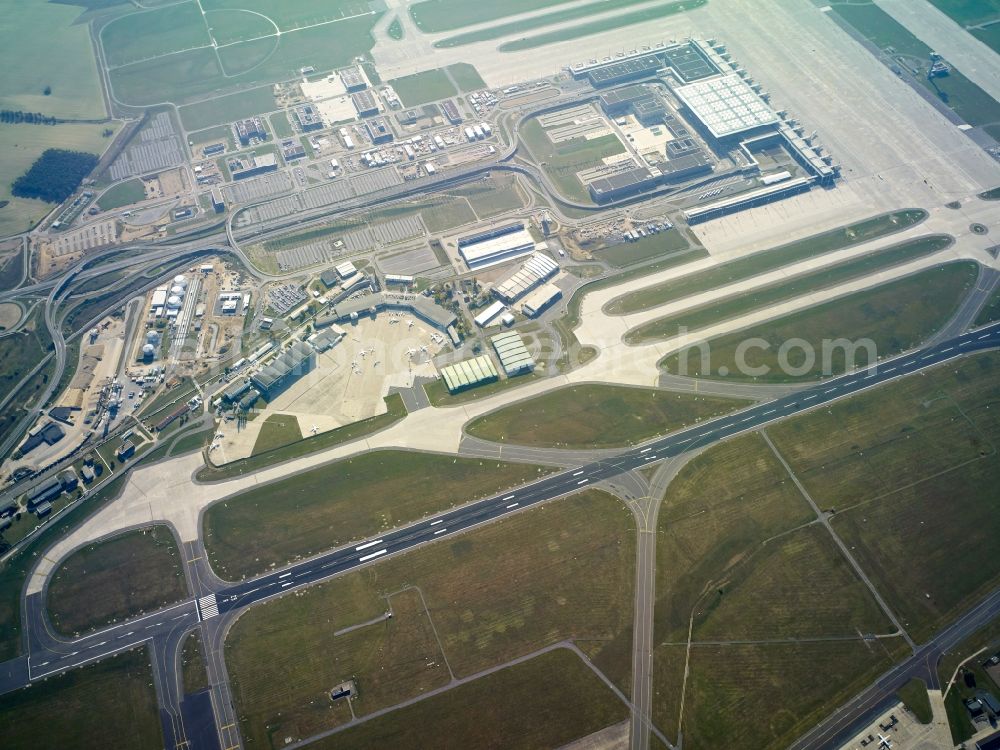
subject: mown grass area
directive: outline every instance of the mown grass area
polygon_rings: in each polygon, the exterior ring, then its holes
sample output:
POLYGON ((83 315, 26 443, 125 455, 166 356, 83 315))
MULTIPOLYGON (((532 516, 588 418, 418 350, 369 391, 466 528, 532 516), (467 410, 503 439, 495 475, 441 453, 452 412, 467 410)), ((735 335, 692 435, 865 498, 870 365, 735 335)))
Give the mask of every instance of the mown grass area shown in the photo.
POLYGON ((929 66, 931 49, 891 16, 873 3, 865 4, 840 3, 832 6, 832 11, 840 16, 860 33, 882 50, 892 47, 895 55, 905 55, 904 62, 907 67, 919 65, 919 72, 912 75, 913 80, 928 89, 965 121, 974 126, 981 126, 1000 121, 1000 103, 967 78, 957 68, 952 68, 947 76, 928 79, 926 72, 929 66))
POLYGON ((311 744, 315 750, 373 750, 390 746, 401 748, 423 746, 429 736, 434 736, 435 748, 456 750, 501 745, 512 750, 562 746, 627 718, 627 708, 575 654, 562 650, 548 653, 446 692, 311 744))
POLYGON ((576 138, 556 144, 552 142, 541 124, 535 117, 526 121, 521 127, 520 134, 523 142, 530 152, 535 162, 539 164, 565 198, 583 202, 591 202, 589 192, 577 176, 578 172, 599 164, 604 158, 622 153, 627 149, 616 135, 611 134, 591 139, 576 138))
POLYGON ((676 430, 699 421, 731 412, 752 403, 746 400, 603 384, 585 384, 564 387, 502 408, 474 420, 465 427, 466 434, 482 439, 523 445, 568 448, 599 448, 625 446, 676 430))
POLYGON ((682 725, 685 747, 701 748, 734 747, 773 750, 785 747, 908 652, 901 637, 868 643, 859 640, 822 643, 751 644, 725 646, 698 646, 692 649, 682 725))
POLYGON ((568 41, 637 24, 655 22, 675 14, 700 7, 706 4, 709 0, 681 0, 677 2, 669 3, 620 14, 606 19, 592 21, 539 34, 525 37, 502 44, 498 48, 500 52, 511 52, 527 50, 554 43, 568 41))
POLYGON ((957 23, 962 26, 976 25, 997 19, 1000 15, 1000 4, 995 0, 929 0, 929 2, 950 17, 957 23))
POLYGON ((925 681, 918 678, 913 678, 897 692, 897 696, 907 709, 911 711, 920 723, 928 724, 934 719, 925 681))
POLYGON ((197 431, 185 435, 175 441, 169 452, 169 456, 175 456, 194 451, 203 449, 210 444, 215 433, 214 427, 209 429, 197 431))
POLYGON ((146 649, 138 649, 34 683, 29 687, 0 697, 0 714, 4 719, 4 747, 19 750, 32 748, 72 748, 82 750, 104 750, 113 738, 113 746, 122 750, 143 750, 164 746, 150 661, 146 649))
MULTIPOLYGON (((374 566, 257 606, 241 616, 228 636, 226 655, 244 735, 257 746, 281 745, 288 736, 303 737, 350 720, 350 712, 343 703, 332 707, 324 693, 343 679, 355 678, 360 694, 353 707, 359 717, 448 681, 445 659, 456 677, 465 677, 564 639, 573 639, 605 674, 627 692, 630 678, 634 549, 634 519, 617 499, 598 491, 588 490, 396 557, 386 558, 374 566), (391 603, 394 617, 345 633, 343 629, 381 617, 391 603), (432 622, 438 638, 427 636, 432 622)), ((570 713, 551 718, 556 727, 582 718, 570 713)), ((429 721, 442 721, 441 715, 421 712, 429 721)), ((564 693, 560 701, 577 700, 564 693)), ((524 731, 549 731, 536 726, 524 731)), ((455 720, 469 722, 464 713, 455 720)))
POLYGON ((986 303, 979 312, 974 322, 974 326, 980 326, 1000 320, 1000 288, 998 288, 992 294, 986 303))
POLYGON ((398 41, 403 39, 405 34, 402 24, 399 18, 395 17, 390 23, 387 28, 387 35, 391 38, 398 41))
POLYGON ((537 466, 404 451, 376 451, 312 469, 274 483, 247 491, 209 507, 203 514, 205 544, 212 563, 221 577, 236 579, 361 538, 365 538, 432 513, 530 481, 550 471, 537 466))
POLYGON ((188 595, 181 556, 175 539, 167 526, 158 525, 128 532, 77 550, 60 564, 50 579, 47 601, 51 621, 59 633, 70 636, 94 630, 116 621, 130 618, 182 600, 188 595))
POLYGON ((442 233, 460 226, 473 223, 478 219, 466 198, 447 198, 441 199, 434 199, 430 206, 425 206, 420 212, 421 218, 430 233, 442 233))
POLYGON ((541 375, 527 374, 499 380, 452 394, 448 390, 442 377, 423 385, 424 390, 431 404, 436 407, 442 407, 455 406, 491 396, 499 392, 518 387, 536 381, 541 375))
POLYGON ((954 242, 949 235, 932 235, 927 237, 910 240, 798 276, 790 280, 784 279, 727 297, 685 309, 679 312, 656 319, 629 330, 623 339, 626 343, 635 344, 669 339, 689 330, 697 331, 725 321, 756 312, 828 288, 865 278, 885 270, 926 257, 943 250, 954 242))
POLYGON ((981 658, 985 658, 1000 649, 1000 618, 978 629, 971 635, 947 651, 943 652, 936 671, 942 690, 946 687, 955 675, 958 667, 982 650, 981 658))
POLYGON ((218 481, 253 472, 275 464, 358 439, 386 428, 406 416, 407 412, 400 394, 392 394, 384 399, 387 406, 386 413, 312 436, 304 438, 300 441, 219 466, 208 465, 198 471, 196 480, 202 482, 218 481))
POLYGON ((200 630, 194 630, 185 638, 181 656, 182 684, 184 694, 192 694, 210 686, 201 643, 200 630))
POLYGON ((576 20, 598 13, 604 13, 629 7, 645 0, 598 0, 598 1, 567 9, 559 10, 526 19, 497 24, 481 29, 445 38, 434 43, 436 48, 446 48, 495 39, 526 32, 531 32, 548 25, 576 20))
POLYGON ((145 186, 139 178, 133 178, 113 186, 103 193, 97 201, 97 205, 103 210, 107 211, 140 202, 146 198, 145 186))
POLYGON ((613 267, 618 268, 627 267, 666 254, 678 252, 691 246, 689 239, 679 230, 669 230, 664 232, 647 236, 633 242, 625 243, 593 251, 594 257, 603 260, 613 267))
MULTIPOLYGON (((4 43, 0 49, 0 69, 7 71, 0 86, 0 109, 41 113, 59 118, 101 119, 107 116, 102 95, 99 73, 91 42, 88 24, 77 22, 82 10, 68 4, 23 2, 4 4, 4 43)), ((12 130, 49 128, 33 126, 3 126, 12 130)))
POLYGON ((571 1, 569 0, 508 0, 502 3, 470 3, 465 0, 429 0, 411 6, 409 11, 418 28, 425 33, 433 33, 452 30, 474 24, 483 23, 507 16, 537 10, 571 1))
POLYGON ((389 80, 387 84, 393 87, 405 107, 413 107, 453 96, 458 93, 455 85, 444 69, 439 68, 424 71, 406 76, 389 80))
POLYGON ((303 439, 297 416, 286 414, 272 414, 261 424, 261 428, 251 454, 253 456, 283 447, 303 439))
POLYGON ((232 94, 216 97, 177 108, 183 127, 189 131, 193 131, 234 122, 239 119, 260 115, 273 111, 276 106, 271 86, 263 86, 232 94))
POLYGON ((450 190, 449 194, 456 197, 465 198, 480 219, 489 218, 510 211, 523 208, 525 204, 524 199, 513 176, 498 175, 489 177, 480 181, 450 190))
POLYGON ((704 360, 700 348, 690 348, 668 355, 660 363, 668 372, 748 382, 794 382, 841 374, 850 366, 865 367, 873 363, 873 350, 880 357, 887 357, 919 345, 948 321, 976 280, 979 264, 961 260, 933 268, 730 334, 711 339, 708 343, 711 355, 704 360), (801 346, 789 347, 782 367, 782 346, 794 339, 806 342, 814 356, 810 356, 801 346), (872 346, 846 347, 835 344, 846 339, 848 343, 870 341, 872 346), (754 342, 741 359, 738 355, 741 345, 750 340, 754 342))
POLYGON ((107 62, 111 68, 175 52, 209 45, 212 41, 197 2, 182 2, 165 7, 124 15, 111 21, 100 30, 100 37, 107 62))
POLYGON ((874 217, 742 258, 708 269, 622 295, 610 301, 605 307, 607 314, 622 315, 641 311, 753 277, 798 262, 873 240, 910 227, 926 219, 928 213, 922 209, 909 209, 874 217))
POLYGON ((478 72, 474 65, 467 63, 455 63, 448 66, 446 69, 454 81, 460 92, 466 93, 473 92, 486 88, 486 84, 478 72))
POLYGON ((921 642, 1000 583, 1000 561, 990 548, 990 540, 1000 534, 1000 496, 994 491, 1000 479, 1000 464, 996 461, 1000 427, 994 413, 1000 394, 1000 355, 992 352, 976 355, 830 405, 821 410, 771 427, 774 441, 818 504, 837 511, 831 522, 915 640, 921 642), (942 508, 947 508, 948 524, 940 523, 942 508))

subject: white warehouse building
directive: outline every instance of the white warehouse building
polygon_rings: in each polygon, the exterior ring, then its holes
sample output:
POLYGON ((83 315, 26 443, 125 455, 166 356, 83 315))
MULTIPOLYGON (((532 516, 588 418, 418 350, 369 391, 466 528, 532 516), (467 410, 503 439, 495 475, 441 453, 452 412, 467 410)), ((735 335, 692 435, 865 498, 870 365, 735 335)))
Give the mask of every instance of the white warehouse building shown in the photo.
POLYGON ((472 270, 480 269, 529 255, 535 251, 535 240, 526 229, 523 223, 516 223, 502 226, 473 235, 458 238, 459 251, 468 266, 472 270))

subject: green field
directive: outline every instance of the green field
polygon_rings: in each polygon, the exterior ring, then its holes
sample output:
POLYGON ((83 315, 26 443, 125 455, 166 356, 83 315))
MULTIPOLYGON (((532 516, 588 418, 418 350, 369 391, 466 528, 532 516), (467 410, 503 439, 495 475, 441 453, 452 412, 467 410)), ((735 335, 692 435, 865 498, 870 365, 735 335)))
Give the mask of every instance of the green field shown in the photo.
POLYGON ((444 750, 493 747, 500 740, 505 750, 559 747, 627 718, 627 708, 575 654, 561 650, 548 653, 404 708, 310 744, 312 750, 378 750, 385 747, 412 748, 424 746, 427 737, 434 736, 434 747, 444 750))
MULTIPOLYGON (((631 665, 631 631, 635 527, 631 515, 615 498, 597 491, 589 491, 547 504, 405 554, 248 610, 235 624, 227 640, 226 656, 245 739, 257 746, 270 747, 269 738, 303 737, 350 720, 351 714, 343 704, 332 708, 322 692, 353 676, 360 692, 353 709, 360 716, 448 681, 448 667, 460 679, 565 639, 572 639, 608 677, 627 692, 631 665), (391 604, 394 616, 344 633, 346 628, 380 618, 391 604)), ((562 713, 552 719, 556 727, 582 717, 562 713)), ((577 699, 563 693, 560 703, 577 699)), ((437 714, 425 714, 429 720, 441 721, 437 714)))
POLYGON ((1000 532, 1000 496, 994 491, 1000 478, 1000 465, 996 460, 1000 426, 994 413, 1000 392, 1000 355, 985 352, 827 406, 822 410, 781 423, 769 430, 776 445, 820 507, 837 510, 832 523, 916 641, 921 642, 1000 582, 1000 558, 991 553, 988 540, 1000 532), (947 507, 948 524, 940 524, 941 508, 947 507))
POLYGON ((152 58, 158 58, 175 52, 207 46, 212 42, 197 2, 189 1, 150 10, 139 11, 116 18, 102 28, 100 37, 108 64, 112 68, 152 58))
POLYGON ((71 748, 82 750, 105 750, 113 737, 115 750, 144 750, 164 746, 150 661, 146 649, 138 649, 35 683, 30 687, 0 697, 0 713, 3 717, 4 747, 13 750, 26 750, 38 748, 71 748))
POLYGON ((870 241, 910 227, 925 220, 928 213, 921 209, 910 209, 876 216, 857 223, 815 235, 675 279, 622 295, 610 301, 604 308, 607 314, 622 315, 646 310, 660 305, 714 289, 795 263, 870 241))
POLYGON ((410 13, 417 26, 425 33, 433 33, 453 30, 466 26, 491 21, 508 16, 541 9, 571 1, 569 0, 507 0, 501 3, 470 3, 466 0, 427 0, 410 6, 410 13))
POLYGON ((271 86, 260 87, 183 106, 178 109, 183 127, 190 132, 216 125, 231 123, 236 120, 266 113, 273 111, 276 106, 271 86))
POLYGON ((352 441, 386 428, 406 416, 406 409, 399 394, 393 394, 384 399, 388 409, 386 413, 306 438, 298 442, 257 455, 228 463, 218 467, 207 466, 197 471, 196 480, 203 482, 217 481, 240 475, 340 444, 352 441))
POLYGON ((668 433, 699 421, 731 412, 750 403, 742 400, 642 388, 597 384, 584 384, 564 387, 502 408, 474 420, 466 426, 466 433, 482 439, 524 445, 566 448, 601 448, 631 445, 655 436, 668 433))
POLYGON ((143 182, 137 178, 133 178, 115 185, 104 192, 97 201, 97 205, 103 210, 107 211, 136 203, 146 199, 146 194, 143 182))
POLYGON ((996 0, 929 0, 930 3, 949 16, 957 23, 962 26, 977 25, 989 21, 996 20, 1000 15, 1000 2, 996 0))
POLYGON ((232 580, 265 571, 268 567, 310 555, 408 523, 435 512, 530 481, 547 472, 542 467, 405 451, 377 451, 322 466, 283 480, 242 493, 209 507, 203 515, 206 547, 216 572, 232 580))
POLYGON ((272 131, 275 137, 280 138, 289 138, 294 136, 294 131, 290 123, 287 115, 283 112, 277 112, 271 115, 269 119, 272 131))
POLYGON ((650 235, 633 242, 624 243, 592 251, 594 257, 604 261, 614 268, 628 267, 655 258, 689 248, 690 243, 687 237, 678 229, 650 235))
POLYGON ((855 4, 849 3, 832 5, 833 11, 842 17, 852 26, 881 49, 892 47, 897 55, 903 55, 907 66, 920 65, 920 72, 912 78, 928 89, 965 121, 975 127, 1000 122, 1000 104, 955 68, 946 76, 928 80, 926 73, 931 48, 912 34, 882 9, 873 4, 855 4))
POLYGON ((596 13, 604 13, 628 7, 646 1, 644 0, 598 0, 581 6, 555 11, 526 19, 498 24, 475 31, 460 34, 437 41, 433 45, 438 48, 454 47, 472 43, 496 39, 526 32, 531 32, 548 25, 581 19, 596 13))
POLYGON ((487 87, 485 83, 475 67, 468 63, 456 63, 448 66, 446 69, 451 76, 459 90, 464 93, 476 92, 487 87))
POLYGON ((282 414, 272 414, 262 423, 260 432, 254 445, 251 456, 271 451, 301 440, 302 435, 298 420, 294 415, 282 414))
POLYGON ((413 107, 453 96, 458 93, 455 85, 444 69, 438 68, 386 81, 393 88, 406 107, 413 107))
POLYGON ((657 22, 674 14, 697 8, 706 4, 709 0, 681 0, 674 2, 625 13, 605 19, 593 21, 522 38, 502 44, 498 48, 500 52, 513 52, 533 49, 549 44, 568 41, 633 25, 657 22))
MULTIPOLYGON (((845 338, 853 342, 870 339, 879 357, 889 356, 919 345, 948 321, 977 278, 978 264, 968 261, 960 261, 933 268, 771 321, 711 340, 708 361, 703 363, 700 349, 690 348, 667 356, 660 364, 670 372, 756 382, 789 382, 842 373, 849 364, 848 349, 831 343, 845 338), (812 362, 798 345, 787 352, 787 372, 779 364, 780 347, 793 339, 802 339, 810 345, 815 355, 812 362), (759 340, 746 351, 742 368, 737 358, 739 346, 750 339, 759 340), (830 344, 824 354, 824 340, 830 344)), ((858 367, 868 366, 871 354, 867 347, 861 346, 854 353, 853 364, 858 367)))
POLYGON ((387 28, 387 35, 391 38, 398 41, 403 39, 405 32, 399 17, 394 17, 387 28))
POLYGON ((931 235, 883 248, 813 271, 797 276, 790 280, 785 279, 680 311, 648 322, 628 331, 622 340, 631 344, 665 340, 689 330, 697 331, 719 323, 755 312, 844 283, 858 280, 941 251, 953 244, 953 238, 947 235, 931 235))
POLYGON ((1000 320, 1000 287, 994 291, 980 311, 975 320, 974 325, 979 326, 1000 320))
POLYGON ((596 166, 604 158, 622 153, 626 150, 619 138, 613 134, 591 139, 577 138, 557 144, 552 142, 537 119, 533 118, 526 121, 522 126, 520 136, 533 157, 565 197, 575 201, 590 202, 590 194, 577 176, 577 172, 596 166))
MULTIPOLYGON (((91 44, 88 25, 75 22, 81 12, 80 8, 65 4, 38 2, 5 3, 2 37, 4 43, 0 45, 0 68, 6 71, 0 89, 0 109, 19 110, 37 112, 60 118, 101 119, 107 116, 101 89, 99 73, 91 44), (52 88, 49 95, 44 94, 46 87, 52 88)), ((38 126, 3 126, 2 130, 34 129, 46 131, 50 128, 38 126)), ((10 181, 4 173, 2 181, 5 191, 10 181)))
POLYGON ((421 217, 428 231, 432 233, 442 233, 463 225, 474 223, 478 218, 467 200, 455 198, 441 197, 433 199, 431 206, 426 207, 420 211, 421 217))
POLYGON ((897 692, 899 698, 904 704, 915 716, 920 723, 925 724, 931 723, 933 715, 925 682, 918 678, 913 678, 897 692))
POLYGON ((504 213, 524 208, 525 201, 514 177, 510 175, 496 175, 471 184, 462 186, 448 191, 449 195, 467 199, 469 204, 475 212, 479 219, 489 218, 504 213))
POLYGON ((53 205, 39 200, 14 197, 11 192, 11 185, 17 177, 26 172, 45 150, 55 148, 101 154, 110 146, 113 138, 104 136, 103 132, 109 128, 116 132, 119 127, 118 123, 96 125, 64 123, 52 126, 18 125, 0 125, 0 153, 4 153, 0 165, 0 204, 7 202, 0 210, 0 236, 17 234, 28 230, 53 209, 53 205))
POLYGON ((91 544, 73 553, 61 563, 50 580, 48 591, 48 607, 51 620, 57 631, 68 636, 93 630, 116 621, 127 619, 179 601, 188 595, 182 561, 176 541, 168 527, 157 525, 145 529, 123 533, 108 540, 91 544))

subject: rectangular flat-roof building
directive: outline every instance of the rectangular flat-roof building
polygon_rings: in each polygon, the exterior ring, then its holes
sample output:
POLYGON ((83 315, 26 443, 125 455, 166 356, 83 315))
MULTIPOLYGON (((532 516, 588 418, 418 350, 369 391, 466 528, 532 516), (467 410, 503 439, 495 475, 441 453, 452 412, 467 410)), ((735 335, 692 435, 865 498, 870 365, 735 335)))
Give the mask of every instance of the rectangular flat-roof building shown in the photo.
POLYGON ((775 125, 778 121, 777 115, 737 73, 710 78, 673 88, 674 93, 714 138, 721 139, 747 132, 764 126, 775 125))
POLYGON ((499 380, 499 375, 494 364, 488 355, 481 356, 441 368, 440 373, 450 393, 454 393, 499 380))
POLYGON ((561 290, 552 283, 547 283, 534 291, 524 298, 521 304, 522 312, 528 317, 536 317, 539 315, 562 296, 561 290))
POLYGON ((378 144, 392 142, 394 135, 392 130, 385 118, 381 117, 375 117, 365 122, 366 133, 373 144, 378 144))
POLYGON ((637 166, 631 169, 612 175, 595 180, 588 184, 588 189, 593 200, 597 203, 608 202, 632 195, 655 187, 662 178, 661 174, 646 167, 637 166))
POLYGON ((510 331, 491 337, 491 342, 499 358, 506 375, 510 377, 533 371, 535 366, 535 361, 528 351, 521 336, 515 331, 510 331))
POLYGON ((243 169, 232 171, 233 180, 240 180, 270 172, 277 171, 278 167, 278 163, 276 157, 272 152, 259 155, 255 155, 251 160, 251 164, 243 169))
POLYGON ((480 269, 531 254, 535 249, 534 239, 521 223, 461 238, 458 242, 460 253, 470 269, 480 269))
POLYGON ((607 86, 651 75, 663 67, 663 63, 659 56, 651 53, 643 56, 612 63, 589 71, 587 75, 591 85, 595 87, 607 86))
POLYGON ((453 100, 449 99, 443 102, 441 106, 445 116, 452 125, 456 125, 462 122, 462 118, 456 105, 453 100))
POLYGON ((368 90, 366 89, 352 94, 352 101, 360 117, 366 117, 376 115, 380 112, 379 107, 376 97, 368 90))
POLYGON ((257 116, 240 120, 234 123, 233 129, 238 141, 245 146, 250 144, 252 140, 267 140, 267 132, 261 117, 257 116))
POLYGON ((301 132, 308 132, 323 129, 323 122, 320 113, 312 104, 308 103, 296 106, 292 111, 293 117, 301 132))
POLYGON ((558 264, 547 256, 536 252, 529 257, 517 272, 495 286, 492 291, 497 298, 508 303, 512 303, 555 274, 559 269, 558 264))
POLYGON ((339 76, 344 86, 348 92, 355 92, 363 90, 368 87, 367 79, 359 66, 353 66, 339 70, 339 76))
POLYGON ((495 318, 503 312, 506 308, 503 302, 499 301, 494 301, 475 316, 474 323, 480 327, 486 327, 495 318))
POLYGON ((601 106, 608 115, 615 116, 628 112, 634 102, 641 100, 651 95, 649 91, 643 84, 636 84, 605 92, 600 97, 601 106))

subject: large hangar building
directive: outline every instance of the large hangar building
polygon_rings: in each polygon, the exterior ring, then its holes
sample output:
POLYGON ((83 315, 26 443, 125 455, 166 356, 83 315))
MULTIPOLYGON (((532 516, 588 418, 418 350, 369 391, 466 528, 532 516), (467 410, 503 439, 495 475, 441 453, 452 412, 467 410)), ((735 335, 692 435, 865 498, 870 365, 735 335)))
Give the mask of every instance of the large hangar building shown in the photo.
POLYGON ((259 371, 251 376, 251 383, 267 400, 271 400, 314 368, 316 360, 316 356, 313 348, 301 341, 296 341, 288 349, 259 371))
POLYGON ((484 268, 529 255, 535 251, 535 240, 522 222, 504 225, 476 234, 458 237, 458 249, 469 268, 473 270, 484 268))

